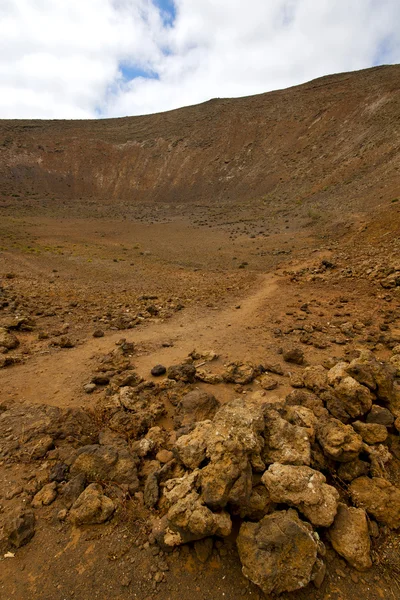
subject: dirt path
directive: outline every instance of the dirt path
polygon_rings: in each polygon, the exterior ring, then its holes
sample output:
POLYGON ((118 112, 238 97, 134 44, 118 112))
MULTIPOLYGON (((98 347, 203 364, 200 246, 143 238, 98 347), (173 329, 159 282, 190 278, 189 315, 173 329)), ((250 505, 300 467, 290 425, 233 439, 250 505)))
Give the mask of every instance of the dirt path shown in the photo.
POLYGON ((94 357, 111 351, 122 337, 135 343, 138 350, 134 357, 134 362, 139 374, 148 376, 152 366, 157 363, 173 364, 180 361, 193 349, 213 350, 221 354, 222 359, 229 356, 236 359, 248 359, 258 357, 262 352, 263 340, 259 333, 255 333, 253 329, 260 326, 267 316, 268 307, 278 287, 276 276, 264 275, 260 277, 258 287, 250 292, 238 305, 221 310, 208 308, 200 313, 195 309, 189 308, 175 315, 172 319, 163 322, 159 321, 144 325, 127 332, 119 331, 100 338, 89 338, 80 345, 72 349, 55 351, 33 358, 24 364, 0 372, 0 385, 3 396, 33 403, 44 403, 63 407, 80 405, 90 399, 82 391, 83 384, 87 382, 94 365, 94 357), (168 341, 172 346, 162 348, 162 343, 168 341))

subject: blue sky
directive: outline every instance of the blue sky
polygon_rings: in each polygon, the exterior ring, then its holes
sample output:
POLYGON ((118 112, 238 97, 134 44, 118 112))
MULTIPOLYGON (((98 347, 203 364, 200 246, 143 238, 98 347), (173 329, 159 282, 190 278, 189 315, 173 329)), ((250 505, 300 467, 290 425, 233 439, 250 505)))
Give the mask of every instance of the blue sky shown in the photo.
POLYGON ((89 118, 149 114, 205 101, 211 98, 244 96, 291 86, 328 74, 365 68, 386 63, 400 63, 400 0, 190 0, 38 0, 1 0, 0 5, 0 118, 89 118))

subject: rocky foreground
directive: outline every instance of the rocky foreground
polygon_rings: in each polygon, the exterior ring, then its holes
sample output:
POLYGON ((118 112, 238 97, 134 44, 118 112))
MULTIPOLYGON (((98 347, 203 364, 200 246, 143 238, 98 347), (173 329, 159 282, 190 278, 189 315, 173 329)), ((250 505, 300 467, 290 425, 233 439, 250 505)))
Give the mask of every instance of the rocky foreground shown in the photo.
MULTIPOLYGON (((96 401, 92 410, 62 409, 55 407, 4 402, 0 406, 0 465, 8 470, 17 464, 30 465, 30 474, 25 480, 4 490, 1 518, 1 547, 3 556, 11 557, 33 538, 44 507, 54 505, 59 522, 78 529, 126 519, 130 511, 145 524, 146 544, 152 546, 159 561, 151 576, 154 591, 166 580, 168 554, 187 544, 193 545, 198 559, 205 564, 219 540, 234 536, 244 575, 267 595, 296 591, 309 585, 322 586, 327 569, 327 552, 333 550, 355 570, 368 571, 377 560, 374 542, 400 527, 400 346, 391 340, 391 358, 383 363, 370 349, 355 351, 348 361, 326 361, 323 365, 305 366, 303 351, 298 347, 285 348, 282 361, 272 364, 230 363, 219 373, 210 367, 216 357, 213 352, 192 353, 183 364, 168 367, 156 365, 151 374, 161 379, 142 380, 131 364, 134 346, 123 341, 114 351, 100 359, 85 388, 87 395, 96 391, 96 401), (290 377, 292 390, 283 400, 270 392, 292 364, 298 369, 290 377), (218 400, 219 384, 232 386, 233 399, 222 404, 218 400), (215 394, 198 389, 200 381, 215 386, 215 394), (259 384, 259 392, 246 393, 245 385, 259 384)), ((2 345, 12 347, 17 337, 11 330, 2 330, 2 345)))

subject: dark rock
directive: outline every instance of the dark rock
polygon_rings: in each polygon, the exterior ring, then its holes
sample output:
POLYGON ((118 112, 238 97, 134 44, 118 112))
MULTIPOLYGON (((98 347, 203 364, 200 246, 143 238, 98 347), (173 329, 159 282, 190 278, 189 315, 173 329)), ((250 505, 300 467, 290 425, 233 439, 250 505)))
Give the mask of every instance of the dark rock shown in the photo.
POLYGON ((157 377, 165 375, 167 371, 166 367, 160 364, 159 365, 155 365, 151 370, 151 374, 155 377, 157 377))
POLYGON ((84 490, 86 486, 86 477, 82 472, 74 477, 63 487, 62 492, 62 498, 65 505, 68 509, 71 507, 84 490))
POLYGON ((181 427, 193 424, 197 422, 212 419, 219 407, 219 403, 213 395, 200 390, 194 390, 183 396, 176 409, 175 422, 177 427, 181 427))
POLYGON ((302 365, 304 362, 304 353, 301 348, 296 347, 292 347, 294 348, 286 349, 283 353, 283 357, 286 362, 302 365))
POLYGON ((29 542, 35 534, 35 517, 33 512, 26 511, 19 509, 7 519, 4 528, 5 533, 10 544, 16 548, 19 548, 29 542))
POLYGON ((181 365, 170 366, 167 370, 167 377, 174 380, 179 381, 186 383, 192 383, 195 381, 196 371, 196 367, 191 364, 179 364, 181 365))
POLYGON ((49 474, 49 481, 54 481, 58 483, 60 483, 66 480, 66 478, 68 471, 68 467, 66 464, 62 463, 57 463, 51 470, 49 474))
POLYGON ((368 423, 374 423, 382 425, 386 427, 390 427, 394 424, 395 419, 391 412, 387 409, 378 405, 374 404, 371 409, 367 416, 366 421, 368 423))
POLYGON ((94 338, 100 338, 105 336, 104 331, 100 329, 96 329, 92 334, 94 338))

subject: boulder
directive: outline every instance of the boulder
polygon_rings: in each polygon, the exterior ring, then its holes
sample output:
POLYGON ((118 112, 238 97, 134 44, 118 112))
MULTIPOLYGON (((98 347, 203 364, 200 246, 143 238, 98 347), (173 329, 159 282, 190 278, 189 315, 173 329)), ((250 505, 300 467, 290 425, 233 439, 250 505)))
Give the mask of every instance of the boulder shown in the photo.
POLYGON ((389 482, 382 478, 375 478, 361 477, 352 481, 349 487, 349 491, 352 499, 355 505, 364 509, 378 521, 385 524, 389 527, 395 529, 400 528, 400 489, 394 486, 389 482))
POLYGON ((53 483, 46 484, 34 497, 31 503, 33 508, 39 508, 43 506, 47 506, 51 504, 56 499, 57 495, 57 482, 51 482, 53 483))
POLYGON ((321 365, 306 367, 303 373, 303 381, 306 388, 311 390, 315 392, 319 392, 326 389, 328 386, 327 370, 321 365))
POLYGON ((351 425, 346 425, 337 419, 331 418, 323 419, 318 423, 317 430, 317 439, 324 453, 327 457, 339 462, 349 462, 355 460, 358 456, 363 446, 363 442, 361 436, 355 432, 351 425))
POLYGON ((14 333, 9 332, 6 328, 0 327, 0 347, 6 348, 8 350, 12 350, 18 347, 19 345, 19 341, 17 337, 14 333))
POLYGON ((358 459, 350 462, 340 464, 340 465, 337 471, 339 478, 346 482, 350 482, 359 477, 369 474, 370 470, 370 465, 368 462, 358 459))
POLYGON ((287 405, 300 405, 312 411, 318 419, 319 418, 324 416, 328 416, 328 412, 324 407, 323 401, 317 396, 313 393, 305 390, 295 390, 287 395, 285 400, 287 405))
POLYGON ((118 447, 94 444, 94 445, 85 446, 79 449, 75 460, 70 469, 71 474, 74 475, 81 473, 85 475, 88 482, 114 482, 120 484, 127 484, 133 488, 139 489, 139 483, 137 475, 137 470, 138 458, 126 449, 118 447))
POLYGON ((336 514, 339 497, 337 490, 326 483, 325 475, 306 466, 297 466, 274 464, 263 474, 262 482, 266 487, 273 502, 286 504, 296 508, 312 523, 317 526, 328 527, 332 524, 336 514))
POLYGON ((334 522, 329 531, 329 538, 335 551, 340 555, 354 568, 361 571, 367 570, 372 566, 371 555, 371 548, 367 516, 365 510, 359 508, 349 507, 342 503, 339 503, 336 517, 334 522))
POLYGON ((190 364, 183 363, 183 364, 171 366, 167 369, 167 377, 174 380, 179 381, 186 383, 192 383, 195 381, 196 373, 196 368, 194 365, 190 364))
POLYGON ((180 459, 185 466, 190 469, 197 469, 206 458, 208 437, 211 431, 212 427, 211 421, 205 421, 197 424, 196 426, 189 434, 180 436, 176 442, 173 451, 176 457, 180 459))
POLYGON ((276 410, 270 409, 266 411, 265 420, 265 446, 263 454, 263 458, 266 464, 278 462, 283 464, 302 465, 310 465, 311 453, 309 437, 307 429, 291 423, 282 418, 276 410))
POLYGON ((384 425, 386 427, 391 427, 393 424, 395 419, 391 412, 387 409, 378 405, 374 404, 371 409, 366 418, 366 423, 375 423, 380 425, 384 425))
POLYGON ((4 530, 8 543, 12 545, 13 547, 18 548, 26 544, 31 540, 35 533, 35 517, 33 512, 22 510, 24 509, 17 509, 12 515, 7 518, 4 526, 4 530))
POLYGON ((224 381, 228 383, 233 383, 237 384, 244 385, 251 383, 260 373, 260 368, 256 366, 249 362, 242 363, 240 362, 235 362, 228 364, 224 373, 223 376, 224 381))
POLYGON ((86 488, 74 503, 70 511, 70 519, 72 523, 76 525, 93 524, 100 524, 106 521, 111 517, 115 510, 115 506, 112 500, 103 494, 102 487, 98 484, 93 483, 86 488))
POLYGON ((373 397, 369 389, 365 386, 357 382, 354 378, 348 376, 342 379, 335 385, 334 390, 336 396, 342 404, 344 411, 348 414, 350 418, 357 418, 368 412, 372 408, 373 397))
POLYGON ((388 436, 387 428, 383 425, 378 424, 374 423, 366 423, 359 421, 355 421, 352 425, 355 431, 360 434, 364 442, 368 444, 375 444, 385 442, 388 436))
POLYGON ((283 413, 283 417, 290 423, 306 430, 310 443, 313 443, 315 440, 315 435, 317 422, 317 418, 312 410, 303 406, 294 406, 286 406, 283 413))
POLYGON ((360 357, 352 361, 347 370, 350 375, 360 383, 372 390, 380 401, 386 404, 389 409, 396 417, 400 416, 400 390, 395 381, 395 368, 389 363, 384 363, 377 360, 371 351, 365 350, 361 352, 360 357))
POLYGON ((283 359, 287 362, 296 364, 300 365, 304 363, 304 353, 302 349, 298 347, 292 347, 294 348, 289 348, 283 351, 283 359))
POLYGON ((329 370, 327 374, 327 378, 329 385, 334 386, 340 383, 341 380, 348 376, 348 374, 346 370, 350 363, 342 361, 336 364, 329 370))
POLYGON ((212 419, 219 407, 219 403, 212 394, 196 389, 183 396, 176 408, 175 421, 177 427, 181 427, 194 424, 198 422, 212 419))
POLYGON ((303 588, 311 581, 314 567, 317 561, 317 543, 309 525, 301 521, 294 510, 276 512, 266 516, 258 523, 245 522, 241 526, 237 540, 237 545, 240 559, 243 566, 243 574, 255 584, 259 586, 266 595, 290 592, 303 588))

